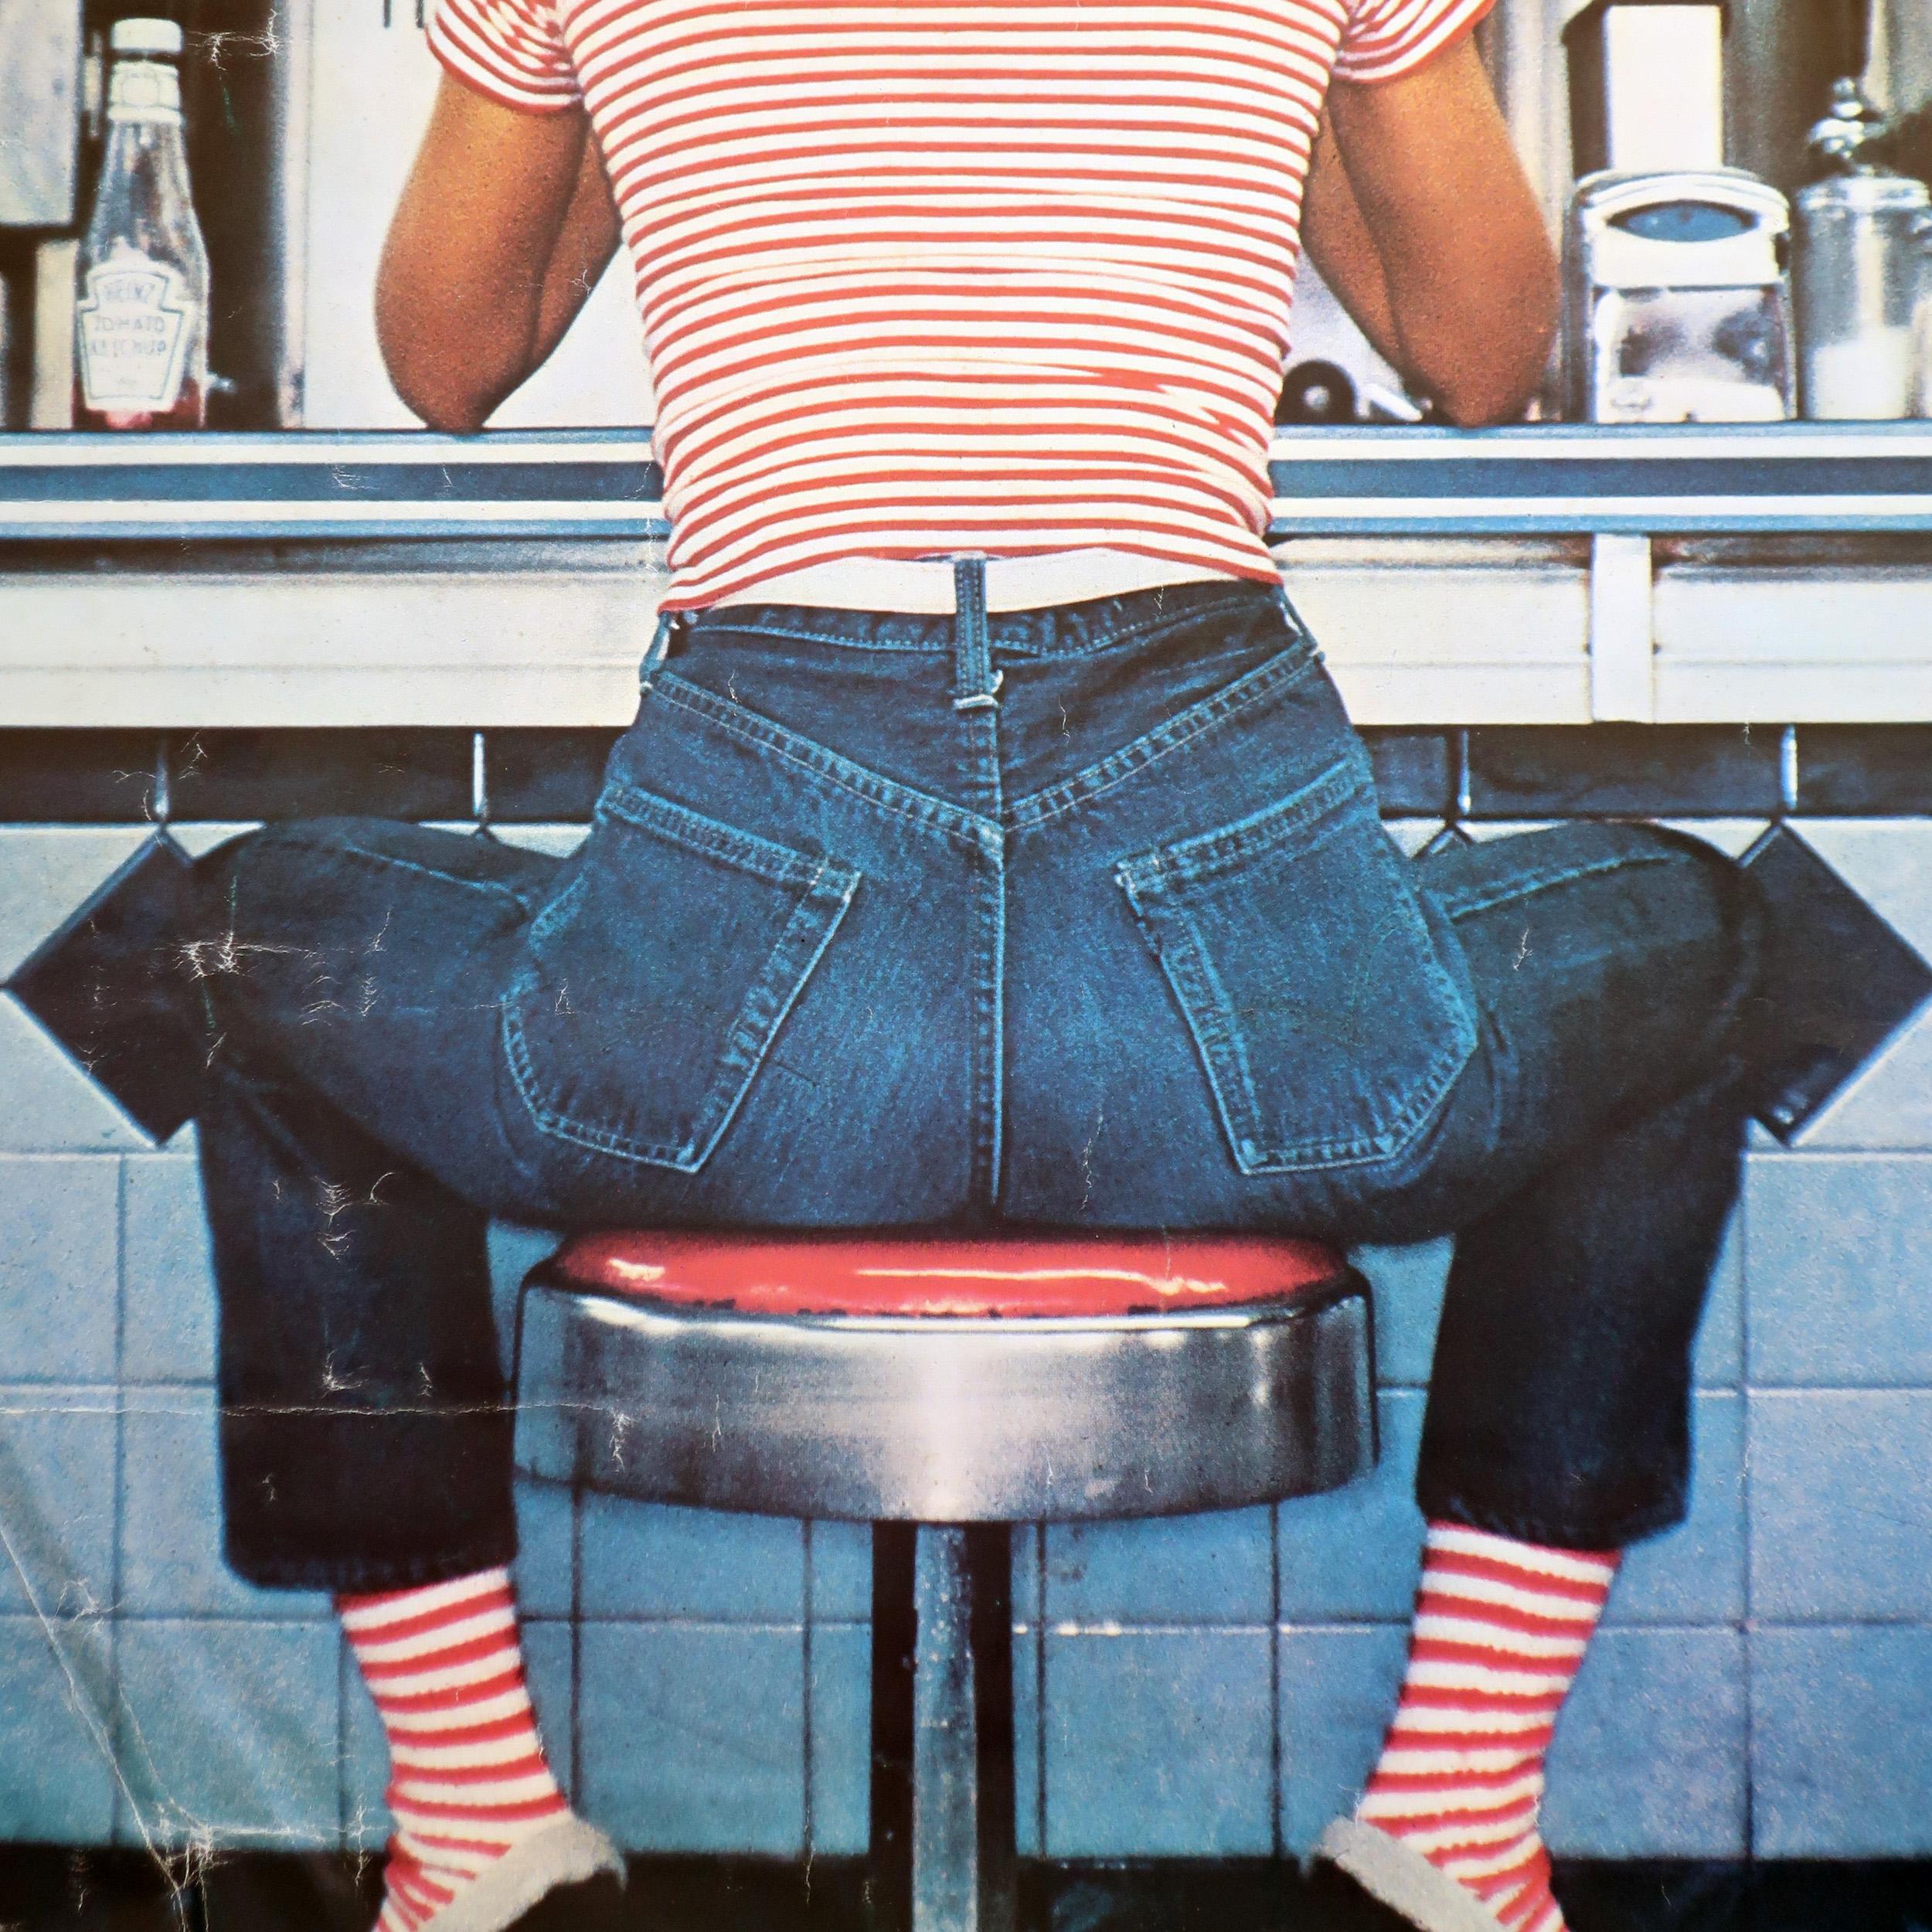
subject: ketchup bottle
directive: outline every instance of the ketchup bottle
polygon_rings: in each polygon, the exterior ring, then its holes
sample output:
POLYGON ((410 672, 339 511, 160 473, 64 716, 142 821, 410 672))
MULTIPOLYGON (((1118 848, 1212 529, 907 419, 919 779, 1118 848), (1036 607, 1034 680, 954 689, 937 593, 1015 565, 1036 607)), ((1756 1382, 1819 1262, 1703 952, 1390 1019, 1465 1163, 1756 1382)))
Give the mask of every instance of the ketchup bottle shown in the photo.
POLYGON ((208 379, 209 263, 189 186, 177 65, 184 44, 182 28, 172 20, 125 19, 113 26, 106 148, 90 221, 80 251, 77 310, 77 427, 94 430, 174 430, 202 427, 208 379))

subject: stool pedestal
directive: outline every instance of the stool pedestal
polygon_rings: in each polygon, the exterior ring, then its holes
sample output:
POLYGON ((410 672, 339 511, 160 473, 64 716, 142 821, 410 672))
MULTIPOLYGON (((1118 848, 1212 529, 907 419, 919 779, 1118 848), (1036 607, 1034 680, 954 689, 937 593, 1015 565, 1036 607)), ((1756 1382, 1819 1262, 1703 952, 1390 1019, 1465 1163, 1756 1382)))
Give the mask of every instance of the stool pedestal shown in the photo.
POLYGON ((1005 1524, 923 1525, 882 1522, 873 1530, 871 1881, 873 1932, 1013 1932, 1016 1894, 1010 1532, 1005 1524))

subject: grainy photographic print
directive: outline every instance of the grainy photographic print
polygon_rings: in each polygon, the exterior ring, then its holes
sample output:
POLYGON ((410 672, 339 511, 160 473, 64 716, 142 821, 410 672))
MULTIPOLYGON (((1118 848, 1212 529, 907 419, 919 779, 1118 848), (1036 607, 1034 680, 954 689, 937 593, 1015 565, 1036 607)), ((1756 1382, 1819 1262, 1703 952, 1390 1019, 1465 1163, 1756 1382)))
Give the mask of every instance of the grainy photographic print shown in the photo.
POLYGON ((1928 1932, 1932 1857, 1932 5, 1897 0, 0 0, 0 1928, 55 1932, 1928 1932))

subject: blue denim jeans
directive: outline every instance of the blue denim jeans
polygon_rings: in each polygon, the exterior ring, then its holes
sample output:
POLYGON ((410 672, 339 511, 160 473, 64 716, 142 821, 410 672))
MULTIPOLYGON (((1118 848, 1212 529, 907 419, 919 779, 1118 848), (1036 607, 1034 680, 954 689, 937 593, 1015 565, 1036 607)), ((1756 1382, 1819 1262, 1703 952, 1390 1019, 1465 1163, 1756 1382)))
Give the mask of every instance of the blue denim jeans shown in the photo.
POLYGON ((1572 1548, 1614 1546, 1679 1520, 1685 1505, 1690 1347, 1738 1170, 1746 1104, 1731 1018, 1756 972, 1753 903, 1736 868, 1702 845, 1638 824, 1583 823, 1404 859, 1380 825, 1369 763, 1309 638, 1278 595, 1253 584, 1199 584, 989 618, 969 563, 956 616, 932 617, 754 606, 681 617, 665 626, 583 846, 560 862, 483 838, 356 819, 271 827, 214 852, 197 869, 215 944, 201 948, 213 1059, 199 1132, 221 1299, 220 1393, 230 1558, 258 1583, 368 1590, 437 1580, 511 1554, 510 1436, 488 1307, 485 1216, 557 1226, 1283 1230, 1354 1244, 1459 1233, 1440 1331, 1418 1485, 1430 1514, 1572 1548))

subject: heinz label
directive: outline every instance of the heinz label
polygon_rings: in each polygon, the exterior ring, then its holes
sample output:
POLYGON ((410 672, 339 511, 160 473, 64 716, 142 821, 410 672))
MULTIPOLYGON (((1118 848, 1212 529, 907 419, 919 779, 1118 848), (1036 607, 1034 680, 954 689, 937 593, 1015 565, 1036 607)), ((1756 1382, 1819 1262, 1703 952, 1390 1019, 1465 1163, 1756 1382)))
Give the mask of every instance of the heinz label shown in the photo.
POLYGON ((180 393, 188 351, 199 317, 178 271, 138 254, 127 252, 87 271, 85 296, 77 305, 81 383, 85 404, 90 410, 123 412, 133 409, 162 413, 173 409, 180 393))

